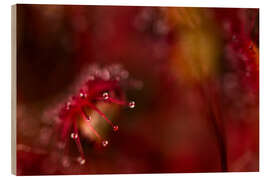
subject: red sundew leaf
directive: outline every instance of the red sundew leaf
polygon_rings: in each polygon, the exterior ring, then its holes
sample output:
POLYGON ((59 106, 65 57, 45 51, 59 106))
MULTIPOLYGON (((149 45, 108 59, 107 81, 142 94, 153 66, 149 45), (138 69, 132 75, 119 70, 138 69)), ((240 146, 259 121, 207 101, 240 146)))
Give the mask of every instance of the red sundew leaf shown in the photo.
POLYGON ((124 86, 129 85, 128 81, 131 81, 128 77, 130 74, 119 65, 113 65, 105 67, 101 67, 96 65, 90 66, 79 82, 75 87, 76 90, 71 94, 70 98, 68 98, 66 102, 61 105, 58 111, 58 116, 60 139, 63 143, 66 149, 69 143, 70 139, 74 140, 76 144, 78 150, 80 154, 80 160, 77 161, 82 165, 86 163, 86 161, 82 145, 81 143, 79 127, 78 126, 81 120, 85 121, 89 129, 96 137, 101 146, 106 147, 109 145, 109 141, 103 138, 100 133, 100 129, 96 129, 95 125, 92 124, 92 118, 89 110, 96 112, 102 119, 109 124, 114 132, 117 132, 119 129, 118 125, 114 124, 102 111, 97 105, 100 103, 111 104, 115 104, 131 108, 135 108, 135 101, 127 102, 125 93, 123 89, 124 86))

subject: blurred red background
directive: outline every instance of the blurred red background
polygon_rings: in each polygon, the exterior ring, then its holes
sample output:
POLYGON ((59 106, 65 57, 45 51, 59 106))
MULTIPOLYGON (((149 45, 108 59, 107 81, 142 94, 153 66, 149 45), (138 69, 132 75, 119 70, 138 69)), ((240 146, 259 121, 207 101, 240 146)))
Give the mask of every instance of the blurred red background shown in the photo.
POLYGON ((17 5, 17 175, 132 173, 157 173, 259 171, 259 14, 259 9, 214 8, 140 7, 39 5, 17 5), (118 122, 120 129, 116 134, 105 128, 98 129, 110 139, 109 146, 102 149, 96 148, 86 136, 81 138, 87 161, 83 166, 71 160, 79 155, 75 144, 69 146, 70 155, 63 157, 63 152, 55 148, 56 140, 59 135, 55 124, 43 115, 50 110, 76 81, 84 68, 93 64, 107 65, 120 64, 129 72, 131 77, 140 81, 144 86, 139 90, 130 88, 126 93, 128 97, 136 101, 136 108, 132 111, 108 106, 114 114, 112 120, 118 122))

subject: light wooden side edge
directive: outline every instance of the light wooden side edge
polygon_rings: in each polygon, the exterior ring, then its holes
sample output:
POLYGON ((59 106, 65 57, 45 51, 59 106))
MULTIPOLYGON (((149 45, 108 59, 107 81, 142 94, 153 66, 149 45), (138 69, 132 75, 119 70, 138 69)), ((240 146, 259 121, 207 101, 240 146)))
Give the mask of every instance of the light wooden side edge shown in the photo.
POLYGON ((16 158, 16 119, 17 115, 16 114, 17 94, 16 80, 17 78, 17 70, 16 66, 17 58, 17 23, 17 10, 16 5, 12 5, 11 10, 11 170, 12 174, 16 175, 16 171, 17 167, 16 158))

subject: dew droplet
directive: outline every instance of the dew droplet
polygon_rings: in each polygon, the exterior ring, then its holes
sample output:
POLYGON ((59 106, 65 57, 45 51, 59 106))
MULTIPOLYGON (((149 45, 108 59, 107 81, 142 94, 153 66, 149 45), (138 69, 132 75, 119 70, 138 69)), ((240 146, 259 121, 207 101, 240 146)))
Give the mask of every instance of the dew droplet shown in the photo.
POLYGON ((102 142, 102 146, 105 147, 108 145, 108 140, 103 140, 102 142))
POLYGON ((76 133, 71 133, 70 135, 71 139, 77 139, 78 138, 78 134, 76 133))
POLYGON ((114 125, 113 127, 113 131, 115 131, 115 132, 119 130, 119 129, 118 125, 114 125))
POLYGON ((80 97, 83 97, 84 96, 83 93, 80 93, 80 97))
POLYGON ((128 105, 130 109, 131 108, 135 108, 135 101, 130 101, 128 105))
POLYGON ((104 92, 102 95, 102 97, 105 99, 103 100, 107 100, 109 97, 109 93, 108 92, 104 92))
POLYGON ((87 95, 84 90, 80 90, 80 95, 79 93, 80 97, 81 98, 86 98, 87 96, 87 95))
POLYGON ((77 161, 81 164, 79 165, 84 165, 86 161, 84 158, 80 157, 78 157, 77 161))

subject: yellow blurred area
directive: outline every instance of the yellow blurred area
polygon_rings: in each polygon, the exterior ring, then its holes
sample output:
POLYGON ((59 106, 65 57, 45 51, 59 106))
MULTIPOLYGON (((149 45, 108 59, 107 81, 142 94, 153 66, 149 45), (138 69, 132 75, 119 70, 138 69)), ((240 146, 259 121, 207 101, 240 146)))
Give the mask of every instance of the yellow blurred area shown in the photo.
POLYGON ((182 80, 190 83, 200 81, 208 78, 215 75, 219 69, 218 67, 220 54, 220 40, 218 34, 214 25, 204 12, 203 9, 197 8, 174 8, 167 14, 170 22, 173 26, 176 26, 177 31, 177 41, 172 49, 171 62, 171 67, 176 76, 182 80))
MULTIPOLYGON (((91 117, 90 121, 85 120, 83 116, 80 117, 79 126, 80 132, 82 132, 82 135, 91 141, 95 141, 97 142, 101 140, 95 133, 95 130, 100 136, 101 137, 106 137, 106 135, 111 131, 105 130, 109 128, 112 129, 110 126, 102 116, 96 111, 89 109, 87 112, 87 114, 91 117)), ((107 103, 101 102, 97 104, 97 108, 106 115, 108 119, 114 119, 114 118, 119 111, 119 107, 116 105, 109 104, 107 103)))

